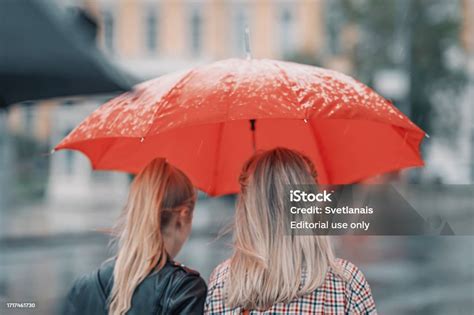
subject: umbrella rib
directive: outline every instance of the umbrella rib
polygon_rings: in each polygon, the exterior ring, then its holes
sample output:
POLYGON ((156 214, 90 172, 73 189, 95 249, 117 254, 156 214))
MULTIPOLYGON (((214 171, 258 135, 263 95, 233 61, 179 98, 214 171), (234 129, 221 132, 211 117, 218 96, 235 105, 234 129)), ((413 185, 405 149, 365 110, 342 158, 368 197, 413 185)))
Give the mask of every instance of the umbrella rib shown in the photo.
POLYGON ((211 188, 212 186, 212 194, 213 196, 216 192, 218 173, 218 165, 220 157, 220 148, 222 143, 223 135, 223 131, 225 122, 223 122, 219 124, 218 138, 217 139, 215 157, 215 163, 214 161, 215 166, 212 181, 211 188))
POLYGON ((327 169, 326 166, 327 165, 326 160, 323 154, 320 146, 320 142, 316 134, 316 130, 315 129, 310 121, 309 120, 306 124, 310 125, 309 126, 310 132, 314 141, 315 147, 316 145, 317 154, 319 155, 321 162, 321 167, 323 175, 326 179, 327 182, 331 182, 329 180, 329 174, 327 169))
MULTIPOLYGON (((329 176, 328 172, 326 168, 327 162, 326 164, 325 159, 320 149, 320 146, 319 139, 317 139, 316 132, 310 121, 307 121, 308 108, 307 107, 304 113, 304 119, 305 123, 309 124, 310 132, 312 135, 313 140, 321 160, 321 166, 323 174, 323 175, 329 183, 329 176)), ((290 80, 288 76, 282 67, 281 68, 279 64, 274 63, 274 65, 279 71, 285 80, 287 82, 288 86, 292 87, 296 86, 294 82, 290 80)), ((291 89, 291 90, 295 98, 297 104, 299 104, 299 100, 300 98, 297 92, 292 88, 291 89)))
MULTIPOLYGON (((418 147, 414 146, 413 145, 413 144, 408 142, 407 139, 411 134, 412 130, 392 125, 391 124, 391 128, 399 135, 404 139, 404 142, 403 142, 418 159, 420 159, 424 166, 424 162, 421 158, 420 146, 421 146, 423 139, 423 137, 418 144, 418 147), (404 133, 401 132, 403 131, 399 129, 403 129, 404 133)), ((424 137, 424 136, 425 135, 421 136, 424 137)))
MULTIPOLYGON (((167 102, 167 99, 170 94, 176 89, 178 85, 182 84, 184 81, 190 77, 193 72, 194 74, 194 69, 190 69, 189 71, 184 74, 182 78, 177 81, 161 99, 162 101, 167 102)), ((159 112, 160 108, 159 108, 153 113, 152 122, 150 126, 150 127, 146 133, 145 132, 144 138, 147 138, 153 127, 157 113, 159 112)))
MULTIPOLYGON (((104 159, 106 155, 111 149, 116 142, 117 142, 119 138, 117 137, 115 137, 109 144, 104 151, 98 160, 94 163, 92 163, 93 168, 94 169, 98 169, 99 165, 104 159)), ((90 161, 92 162, 92 160, 90 161)))
MULTIPOLYGON (((215 155, 216 156, 215 161, 215 166, 211 185, 213 194, 217 193, 216 192, 218 173, 218 164, 220 157, 220 147, 222 142, 224 125, 225 125, 225 121, 224 121, 220 123, 219 127, 217 143, 215 155)), ((232 103, 226 108, 226 121, 229 117, 230 107, 232 103)), ((236 75, 234 71, 233 75, 234 81, 234 85, 237 84, 236 75)), ((234 90, 236 89, 235 87, 234 90)))
MULTIPOLYGON (((288 85, 292 87, 295 86, 294 82, 292 82, 289 78, 287 74, 284 70, 279 64, 275 63, 272 64, 278 69, 278 70, 282 76, 285 80, 288 85)), ((299 104, 299 96, 291 87, 292 94, 294 95, 296 103, 299 104)), ((306 117, 306 113, 305 111, 305 115, 306 117)))

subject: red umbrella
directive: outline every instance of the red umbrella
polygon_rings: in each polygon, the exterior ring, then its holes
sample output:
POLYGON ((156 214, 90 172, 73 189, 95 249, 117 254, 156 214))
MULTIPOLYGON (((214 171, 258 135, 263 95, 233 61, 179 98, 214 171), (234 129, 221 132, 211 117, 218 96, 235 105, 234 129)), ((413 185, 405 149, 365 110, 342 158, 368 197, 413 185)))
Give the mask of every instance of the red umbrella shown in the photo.
POLYGON ((234 193, 239 190, 238 176, 244 161, 257 150, 273 148, 279 146, 295 149, 309 156, 315 162, 320 184, 344 184, 356 182, 378 174, 423 164, 419 147, 425 133, 385 99, 363 84, 348 76, 331 70, 293 63, 270 60, 253 60, 229 59, 194 68, 188 71, 169 74, 140 84, 134 89, 102 105, 65 138, 55 149, 76 149, 88 156, 94 169, 123 171, 137 173, 153 158, 162 157, 187 173, 196 186, 211 195, 234 193))

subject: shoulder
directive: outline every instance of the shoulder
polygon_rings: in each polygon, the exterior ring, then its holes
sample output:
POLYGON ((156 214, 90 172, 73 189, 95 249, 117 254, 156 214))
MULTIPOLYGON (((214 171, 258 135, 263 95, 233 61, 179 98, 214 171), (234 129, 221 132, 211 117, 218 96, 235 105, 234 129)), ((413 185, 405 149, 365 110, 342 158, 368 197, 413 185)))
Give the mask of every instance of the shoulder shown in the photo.
MULTIPOLYGON (((170 260, 159 273, 166 273, 165 277, 169 277, 169 284, 159 290, 161 290, 165 292, 162 299, 162 305, 165 305, 161 313, 172 314, 202 314, 204 306, 207 290, 207 285, 198 272, 179 263, 170 260)), ((157 277, 157 288, 159 285, 160 281, 157 277)))
POLYGON ((222 287, 228 275, 230 266, 230 259, 228 259, 220 264, 215 268, 211 274, 209 281, 209 288, 222 287))
POLYGON ((200 276, 200 273, 197 271, 190 268, 183 264, 176 261, 170 261, 166 264, 168 265, 173 269, 183 275, 200 276))
POLYGON ((199 272, 195 270, 190 268, 183 264, 175 261, 168 261, 165 266, 160 272, 171 273, 176 280, 185 279, 189 279, 202 280, 202 279, 199 272))
POLYGON ((75 296, 77 296, 85 292, 95 291, 99 288, 98 285, 98 270, 95 270, 95 271, 85 274, 77 278, 76 279, 70 291, 70 295, 75 296))
POLYGON ((363 288, 368 285, 367 281, 362 271, 355 265, 351 262, 343 259, 338 258, 336 261, 336 266, 340 269, 335 271, 342 277, 346 284, 346 289, 354 290, 357 291, 363 288))
POLYGON ((62 314, 80 314, 84 311, 84 307, 87 306, 88 310, 92 312, 93 305, 99 307, 105 303, 106 299, 104 293, 101 289, 98 279, 98 271, 96 271, 83 275, 76 279, 73 284, 66 297, 62 306, 62 314), (90 302, 94 301, 94 303, 90 302))
POLYGON ((346 260, 340 259, 336 259, 336 267, 339 268, 338 272, 345 284, 346 312, 350 313, 365 314, 377 314, 370 287, 364 275, 360 269, 352 263, 346 260))
POLYGON ((184 287, 193 287, 196 293, 205 292, 207 291, 207 286, 203 278, 201 277, 199 272, 188 267, 181 263, 174 261, 169 261, 165 266, 160 272, 163 273, 169 273, 172 278, 173 287, 177 289, 181 289, 184 287))
POLYGON ((115 259, 111 258, 101 263, 99 268, 89 273, 84 275, 76 280, 73 289, 75 288, 78 290, 87 288, 92 291, 99 291, 100 296, 105 300, 111 288, 113 280, 113 276, 115 264, 115 259))
POLYGON ((77 278, 74 283, 72 287, 71 292, 76 293, 87 290, 94 291, 100 291, 101 296, 105 294, 105 289, 108 283, 113 277, 113 273, 115 262, 113 259, 108 259, 101 264, 99 268, 93 271, 83 275, 77 278))
POLYGON ((224 300, 224 286, 229 274, 230 266, 230 259, 223 262, 216 267, 213 271, 210 277, 209 282, 209 287, 204 310, 205 310, 204 314, 221 314, 225 313, 231 310, 226 307, 224 300))

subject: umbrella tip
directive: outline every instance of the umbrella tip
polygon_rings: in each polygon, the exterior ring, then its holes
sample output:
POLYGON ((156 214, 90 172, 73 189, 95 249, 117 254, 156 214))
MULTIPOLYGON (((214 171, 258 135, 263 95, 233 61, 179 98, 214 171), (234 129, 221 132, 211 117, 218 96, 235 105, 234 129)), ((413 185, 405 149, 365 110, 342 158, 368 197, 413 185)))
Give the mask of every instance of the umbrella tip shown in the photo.
POLYGON ((425 133, 425 137, 429 139, 430 137, 431 136, 427 133, 425 133))
POLYGON ((56 151, 56 149, 54 148, 50 151, 50 155, 53 155, 56 151))

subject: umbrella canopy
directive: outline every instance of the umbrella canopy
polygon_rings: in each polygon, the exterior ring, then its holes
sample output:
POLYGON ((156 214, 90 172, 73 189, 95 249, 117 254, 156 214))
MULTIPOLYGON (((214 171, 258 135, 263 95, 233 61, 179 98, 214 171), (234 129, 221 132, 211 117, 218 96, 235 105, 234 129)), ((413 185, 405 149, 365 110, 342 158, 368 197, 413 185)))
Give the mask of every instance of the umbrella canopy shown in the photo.
POLYGON ((164 157, 188 174, 197 187, 212 195, 232 193, 239 191, 238 178, 243 162, 257 150, 281 146, 297 150, 307 155, 315 162, 320 184, 344 184, 356 182, 377 174, 423 164, 419 149, 424 133, 389 102, 355 79, 335 71, 293 63, 270 60, 250 60, 228 59, 182 72, 163 76, 140 84, 132 91, 124 94, 101 106, 65 138, 56 148, 79 150, 88 156, 94 169, 115 170, 137 173, 154 157, 164 157))
POLYGON ((65 96, 101 93, 107 93, 127 90, 133 86, 127 77, 108 62, 95 46, 95 22, 81 11, 69 10, 55 6, 52 1, 44 0, 31 1, 27 0, 3 0, 0 5, 0 107, 4 107, 17 102, 28 100, 65 96))

